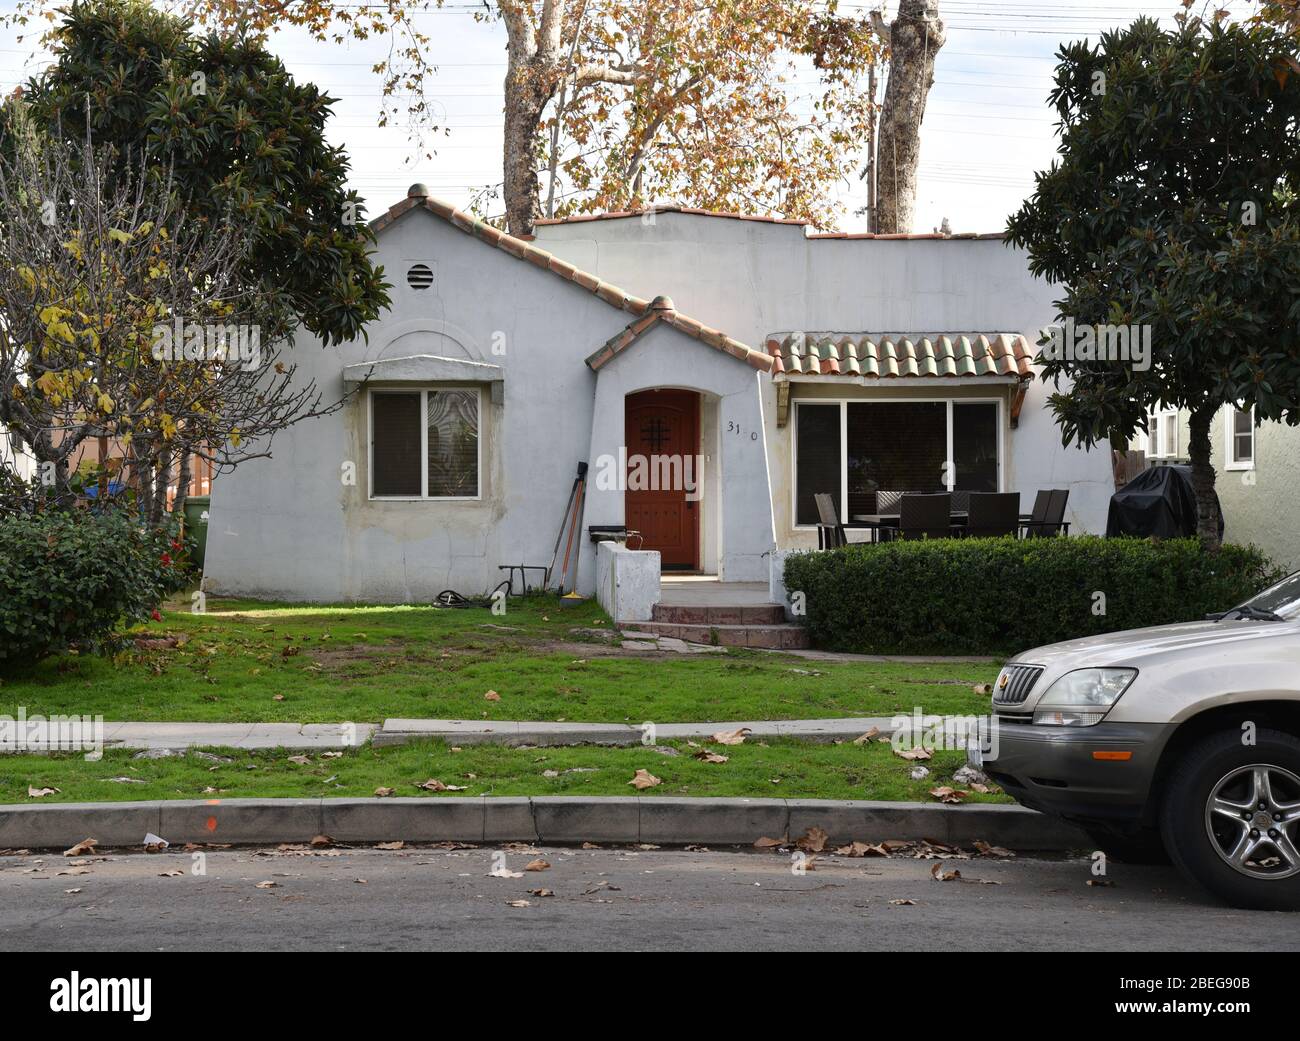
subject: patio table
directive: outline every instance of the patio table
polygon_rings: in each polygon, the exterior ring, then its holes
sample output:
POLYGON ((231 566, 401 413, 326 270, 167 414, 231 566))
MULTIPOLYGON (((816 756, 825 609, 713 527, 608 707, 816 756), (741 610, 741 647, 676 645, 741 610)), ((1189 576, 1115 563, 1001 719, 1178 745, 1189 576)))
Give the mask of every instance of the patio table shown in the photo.
MULTIPOLYGON (((877 542, 880 530, 887 528, 899 528, 901 516, 898 512, 889 514, 859 514, 851 515, 852 527, 865 528, 872 531, 872 542, 877 542)), ((955 532, 963 531, 969 522, 969 511, 952 511, 950 515, 950 529, 955 532)), ((1021 524, 1032 520, 1032 514, 1019 514, 1021 524)))

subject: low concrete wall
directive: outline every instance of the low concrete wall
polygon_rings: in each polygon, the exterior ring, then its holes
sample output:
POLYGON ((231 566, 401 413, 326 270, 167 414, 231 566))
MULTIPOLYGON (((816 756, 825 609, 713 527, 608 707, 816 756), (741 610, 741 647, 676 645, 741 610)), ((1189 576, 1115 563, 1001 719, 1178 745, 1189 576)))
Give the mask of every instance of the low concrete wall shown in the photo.
POLYGON ((615 621, 645 621, 650 619, 652 608, 660 600, 660 580, 661 560, 659 551, 633 551, 616 542, 606 541, 598 544, 596 584, 597 600, 615 621))
POLYGON ((786 560, 792 552, 791 550, 778 550, 771 553, 769 557, 769 598, 772 603, 779 604, 783 607, 787 621, 794 620, 784 578, 784 568, 786 560))

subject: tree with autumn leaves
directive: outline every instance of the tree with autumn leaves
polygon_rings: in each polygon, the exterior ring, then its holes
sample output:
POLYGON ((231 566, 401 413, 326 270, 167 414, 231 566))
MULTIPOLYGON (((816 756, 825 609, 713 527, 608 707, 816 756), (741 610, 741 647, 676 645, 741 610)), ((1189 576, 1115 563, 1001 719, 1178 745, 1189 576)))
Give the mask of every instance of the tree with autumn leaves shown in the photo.
POLYGON ((0 420, 38 460, 38 494, 64 502, 71 486, 70 462, 87 439, 110 439, 124 454, 142 515, 157 522, 170 484, 185 487, 192 458, 203 457, 219 472, 256 455, 268 455, 275 431, 338 406, 296 378, 289 343, 300 326, 329 344, 356 338, 389 301, 359 198, 345 189, 347 157, 322 137, 331 102, 311 85, 297 84, 261 45, 244 37, 193 36, 188 23, 153 10, 142 0, 75 2, 56 31, 54 64, 0 109, 0 246, 7 260, 0 274, 0 420), (161 359, 153 355, 155 330, 245 330, 257 337, 257 358, 225 358, 207 346, 161 359))
MULTIPOLYGON (((865 10, 841 10, 838 0, 719 0, 703 6, 690 0, 488 0, 474 17, 504 27, 508 39, 501 183, 479 197, 480 209, 495 208, 499 192, 510 232, 528 235, 537 217, 627 208, 670 197, 700 207, 802 218, 822 227, 833 224, 835 190, 855 177, 877 118, 867 75, 888 49, 865 10)), ((258 34, 295 27, 324 44, 389 36, 391 52, 374 66, 384 85, 380 124, 405 116, 426 142, 439 129, 432 114, 437 72, 418 16, 442 7, 445 0, 382 0, 361 7, 314 0, 287 5, 275 0, 194 0, 185 10, 200 23, 222 31, 258 34)), ((909 105, 895 157, 909 154, 920 120, 915 87, 929 79, 913 77, 910 65, 895 77, 912 86, 894 92, 909 105)), ((39 24, 55 0, 19 0, 11 22, 39 24)), ((942 33, 932 31, 921 52, 931 67, 942 33)), ((910 55, 916 32, 897 30, 902 58, 910 55)), ((898 191, 915 191, 914 176, 903 170, 898 191)), ((903 6, 935 7, 934 0, 903 0, 903 6)))

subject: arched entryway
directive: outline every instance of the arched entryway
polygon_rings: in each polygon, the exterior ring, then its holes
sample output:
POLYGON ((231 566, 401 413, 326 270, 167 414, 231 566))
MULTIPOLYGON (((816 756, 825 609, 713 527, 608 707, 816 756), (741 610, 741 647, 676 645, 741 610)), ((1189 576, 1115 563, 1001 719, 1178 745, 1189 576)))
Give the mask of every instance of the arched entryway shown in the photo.
POLYGON ((654 389, 625 396, 625 524, 630 531, 640 532, 642 549, 659 551, 663 571, 698 572, 701 568, 702 551, 701 538, 704 453, 701 448, 701 395, 695 391, 676 389, 654 389))

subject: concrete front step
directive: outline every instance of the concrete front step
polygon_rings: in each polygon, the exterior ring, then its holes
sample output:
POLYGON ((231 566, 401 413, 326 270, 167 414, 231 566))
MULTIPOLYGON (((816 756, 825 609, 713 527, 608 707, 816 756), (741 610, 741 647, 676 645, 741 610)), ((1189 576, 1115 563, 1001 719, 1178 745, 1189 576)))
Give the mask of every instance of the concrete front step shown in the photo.
POLYGON ((651 608, 653 621, 686 625, 734 626, 739 625, 779 625, 785 623, 784 609, 778 604, 718 606, 690 606, 658 603, 651 608))
POLYGON ((807 632, 802 626, 790 624, 684 624, 660 621, 634 623, 637 631, 702 644, 713 644, 729 647, 746 647, 768 649, 804 649, 810 646, 807 632))

